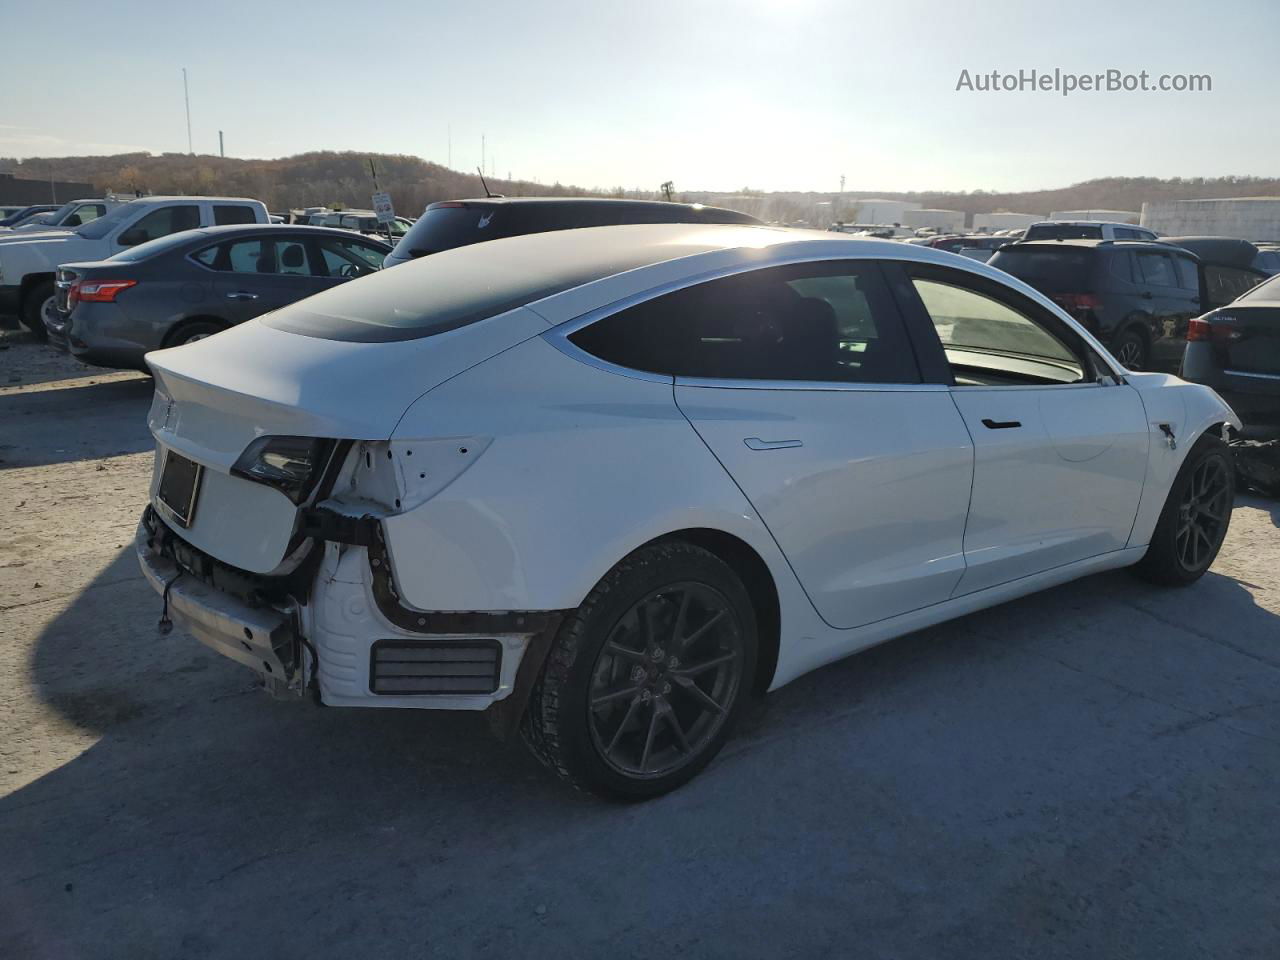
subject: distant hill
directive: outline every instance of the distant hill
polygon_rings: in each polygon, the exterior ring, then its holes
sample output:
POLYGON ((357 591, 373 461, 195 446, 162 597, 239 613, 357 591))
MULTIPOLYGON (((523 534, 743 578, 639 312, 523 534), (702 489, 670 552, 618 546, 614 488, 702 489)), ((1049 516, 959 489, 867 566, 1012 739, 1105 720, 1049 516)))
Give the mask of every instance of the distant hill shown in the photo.
POLYGON ((847 213, 857 200, 880 198, 919 202, 923 207, 963 211, 970 216, 976 213, 1011 212, 1046 215, 1055 210, 1110 209, 1141 211, 1143 202, 1252 196, 1280 196, 1280 178, 1232 176, 1219 178, 1102 178, 1058 188, 1024 192, 964 191, 915 191, 911 192, 848 190, 838 196, 836 192, 768 192, 743 189, 731 194, 703 191, 688 192, 683 198, 693 201, 734 207, 769 220, 788 221, 809 220, 815 215, 815 204, 843 199, 847 213))
MULTIPOLYGON (((351 152, 313 152, 272 160, 250 160, 203 155, 134 153, 106 156, 16 159, 0 158, 0 172, 11 172, 22 178, 48 179, 51 172, 60 180, 90 181, 99 191, 113 190, 118 193, 185 194, 215 194, 253 197, 263 200, 271 210, 336 204, 349 208, 368 208, 373 190, 367 154, 351 152)), ((375 154, 373 158, 380 188, 391 193, 397 211, 415 217, 431 201, 485 195, 479 177, 412 156, 375 154)), ((591 192, 572 186, 488 179, 491 191, 508 195, 587 195, 591 192)))
MULTIPOLYGON (((106 156, 16 159, 0 158, 0 172, 11 172, 21 177, 88 181, 101 191, 241 195, 263 199, 271 210, 316 205, 369 206, 372 190, 367 153, 322 151, 271 160, 236 159, 202 155, 137 153, 106 156)), ((846 202, 877 197, 917 201, 925 207, 961 210, 968 214, 1004 211, 1040 214, 1069 209, 1141 209, 1142 202, 1265 195, 1280 196, 1280 178, 1233 176, 1218 178, 1102 178, 1059 188, 1020 192, 964 191, 926 191, 910 192, 850 190, 841 195, 846 202)), ((484 195, 479 178, 415 156, 374 154, 380 186, 391 193, 398 212, 414 216, 432 201, 484 195)), ((687 191, 677 193, 673 199, 717 204, 747 211, 770 221, 813 221, 832 208, 814 206, 838 199, 835 192, 768 192, 745 188, 735 192, 687 191)), ((490 190, 509 196, 619 196, 655 199, 659 192, 639 189, 606 189, 490 179, 490 190)))

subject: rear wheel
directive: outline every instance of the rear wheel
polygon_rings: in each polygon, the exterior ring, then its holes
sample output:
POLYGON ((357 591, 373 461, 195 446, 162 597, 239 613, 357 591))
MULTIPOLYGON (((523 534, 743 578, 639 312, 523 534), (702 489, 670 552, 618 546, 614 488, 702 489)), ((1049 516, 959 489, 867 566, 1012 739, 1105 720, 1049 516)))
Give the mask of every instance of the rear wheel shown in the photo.
POLYGON ((182 346, 199 341, 227 329, 226 325, 216 321, 195 321, 183 325, 174 331, 166 340, 165 347, 171 347, 182 346))
POLYGON ((42 282, 31 289, 23 300, 20 318, 23 326, 39 340, 46 340, 47 334, 44 317, 56 307, 54 282, 50 280, 42 282))
POLYGON ((1137 371, 1145 369, 1147 362, 1147 345, 1143 335, 1131 328, 1120 334, 1113 344, 1113 354, 1118 362, 1127 369, 1137 371))
POLYGON ((1146 554, 1134 569, 1138 575, 1154 583, 1175 586, 1189 585, 1199 579, 1210 567, 1218 553, 1228 531, 1235 490, 1235 473, 1226 444, 1216 436, 1204 435, 1193 446, 1173 483, 1146 554))
POLYGON ((748 697, 756 663, 756 623, 751 602, 738 576, 718 557, 692 544, 673 542, 643 548, 616 565, 561 627, 523 721, 524 739, 543 762, 578 787, 611 799, 638 800, 664 794, 692 778, 712 760, 729 736, 748 697))

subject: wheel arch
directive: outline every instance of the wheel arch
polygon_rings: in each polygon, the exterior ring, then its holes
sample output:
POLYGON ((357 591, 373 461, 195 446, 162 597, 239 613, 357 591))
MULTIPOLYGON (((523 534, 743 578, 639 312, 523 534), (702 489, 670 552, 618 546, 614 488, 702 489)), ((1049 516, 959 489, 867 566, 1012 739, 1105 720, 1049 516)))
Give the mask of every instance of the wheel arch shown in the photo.
POLYGON ((50 271, 48 272, 34 272, 24 275, 20 282, 20 309, 25 308, 26 298, 38 287, 44 283, 56 281, 56 272, 50 271))
POLYGON ((758 647, 757 669, 752 692, 762 696, 771 686, 776 670, 780 648, 781 630, 781 607, 777 586, 767 563, 751 545, 737 536, 718 529, 699 527, 674 531, 649 541, 644 547, 663 542, 682 541, 702 548, 726 563, 742 581, 751 599, 757 617, 758 647))
POLYGON ((190 316, 184 317, 172 324, 162 339, 160 349, 170 348, 180 339, 180 335, 183 330, 197 323, 210 323, 215 324, 225 330, 234 325, 222 318, 209 314, 197 314, 190 316))

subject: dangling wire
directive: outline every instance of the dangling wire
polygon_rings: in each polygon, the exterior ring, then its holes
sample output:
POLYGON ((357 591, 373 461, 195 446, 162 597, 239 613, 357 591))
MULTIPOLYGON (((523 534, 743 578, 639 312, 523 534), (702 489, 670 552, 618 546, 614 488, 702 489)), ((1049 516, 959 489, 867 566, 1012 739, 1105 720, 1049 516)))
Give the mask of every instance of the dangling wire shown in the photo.
POLYGON ((184 574, 185 570, 179 569, 178 573, 165 585, 162 595, 162 613, 157 625, 158 632, 162 635, 168 635, 173 630, 173 623, 169 616, 169 600, 170 590, 184 574))

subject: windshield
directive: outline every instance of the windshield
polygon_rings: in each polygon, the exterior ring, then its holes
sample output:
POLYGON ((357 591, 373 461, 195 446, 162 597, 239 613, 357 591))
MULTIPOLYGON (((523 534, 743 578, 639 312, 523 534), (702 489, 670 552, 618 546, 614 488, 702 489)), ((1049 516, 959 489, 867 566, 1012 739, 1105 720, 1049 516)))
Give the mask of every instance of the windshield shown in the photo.
POLYGON ((78 228, 75 232, 80 236, 90 239, 99 239, 104 237, 118 225, 123 222, 133 214, 132 203, 124 203, 110 210, 102 216, 78 228))
POLYGON ((44 215, 41 219, 47 223, 57 223, 70 214, 78 205, 80 201, 72 201, 63 205, 56 210, 44 215))
POLYGON ((1083 290, 1088 281, 1093 251, 1088 249, 1057 249, 1050 247, 1030 247, 1006 246, 997 251, 988 263, 992 266, 1002 270, 1046 292, 1073 292, 1083 290))

